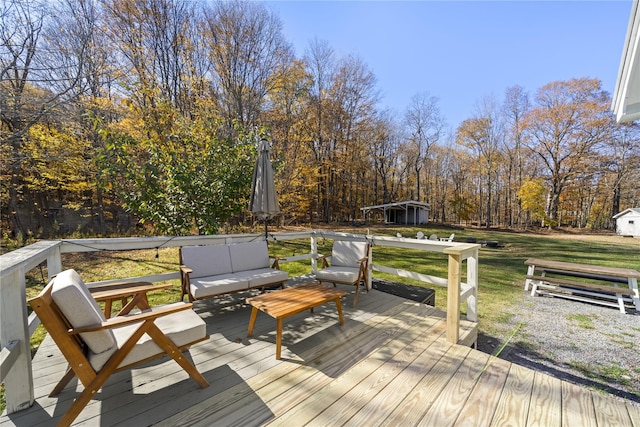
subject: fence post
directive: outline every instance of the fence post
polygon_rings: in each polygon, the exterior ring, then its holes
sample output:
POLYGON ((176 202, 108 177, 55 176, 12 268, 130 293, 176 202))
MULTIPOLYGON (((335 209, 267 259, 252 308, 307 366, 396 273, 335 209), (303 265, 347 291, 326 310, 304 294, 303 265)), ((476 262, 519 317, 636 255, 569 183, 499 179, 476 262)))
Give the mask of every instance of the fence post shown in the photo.
POLYGON ((0 343, 3 349, 8 348, 11 341, 17 341, 12 352, 18 352, 12 365, 8 367, 8 372, 1 372, 5 387, 6 412, 10 414, 29 407, 34 403, 33 380, 26 305, 25 274, 23 268, 16 268, 13 272, 3 277, 2 290, 2 298, 0 298, 0 343))
POLYGON ((311 253, 312 273, 315 275, 317 272, 317 267, 318 249, 317 238, 315 234, 316 233, 312 234, 310 239, 311 249, 311 253))
POLYGON ((457 345, 459 338, 460 308, 460 294, 461 272, 461 257, 460 253, 448 253, 448 284, 447 288, 448 292, 447 301, 447 341, 457 345))
POLYGON ((467 283, 472 289, 472 294, 467 297, 467 319, 474 322, 478 322, 477 300, 478 288, 478 249, 475 249, 471 255, 470 254, 466 260, 467 264, 467 283))

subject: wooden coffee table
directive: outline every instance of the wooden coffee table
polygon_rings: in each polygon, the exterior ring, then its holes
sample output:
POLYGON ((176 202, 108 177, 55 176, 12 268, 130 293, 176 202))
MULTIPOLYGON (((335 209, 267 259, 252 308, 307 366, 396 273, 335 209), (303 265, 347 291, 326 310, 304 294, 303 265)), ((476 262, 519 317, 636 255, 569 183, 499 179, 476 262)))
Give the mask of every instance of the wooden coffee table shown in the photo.
POLYGON ((253 331, 258 311, 261 311, 276 319, 277 323, 276 350, 276 359, 281 359, 282 327, 282 322, 284 318, 297 314, 332 301, 335 301, 339 317, 339 322, 342 326, 344 322, 340 298, 348 293, 338 289, 314 283, 310 283, 274 291, 250 298, 245 301, 252 306, 251 316, 248 329, 248 337, 252 336, 253 331))

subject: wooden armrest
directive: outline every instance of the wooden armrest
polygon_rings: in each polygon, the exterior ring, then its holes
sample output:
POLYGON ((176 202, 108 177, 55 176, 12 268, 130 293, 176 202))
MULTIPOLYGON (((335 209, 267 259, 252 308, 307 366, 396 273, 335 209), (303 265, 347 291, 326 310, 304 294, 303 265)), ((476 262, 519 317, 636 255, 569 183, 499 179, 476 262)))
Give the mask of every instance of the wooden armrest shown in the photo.
POLYGON ((357 261, 361 264, 365 262, 367 262, 368 258, 369 257, 364 257, 359 260, 357 261))
POLYGON ((107 284, 98 285, 92 286, 86 286, 92 294, 95 293, 105 291, 121 289, 125 289, 133 287, 141 286, 146 285, 151 285, 153 283, 144 281, 130 282, 121 282, 115 282, 107 284))
POLYGON ((180 268, 181 272, 187 274, 189 274, 193 272, 193 270, 187 266, 185 265, 181 265, 180 268))
POLYGON ((154 319, 174 313, 192 308, 192 303, 185 303, 183 304, 176 304, 165 306, 161 306, 139 313, 122 316, 113 317, 98 325, 89 326, 78 328, 72 328, 68 330, 68 333, 73 335, 76 334, 120 327, 126 325, 139 322, 150 319, 154 319))
POLYGON ((145 293, 163 289, 171 288, 172 284, 154 285, 148 282, 134 282, 127 285, 134 285, 125 287, 119 284, 114 287, 111 285, 107 285, 95 287, 95 290, 90 288, 92 295, 96 301, 100 301, 111 300, 130 296, 141 293, 145 293))

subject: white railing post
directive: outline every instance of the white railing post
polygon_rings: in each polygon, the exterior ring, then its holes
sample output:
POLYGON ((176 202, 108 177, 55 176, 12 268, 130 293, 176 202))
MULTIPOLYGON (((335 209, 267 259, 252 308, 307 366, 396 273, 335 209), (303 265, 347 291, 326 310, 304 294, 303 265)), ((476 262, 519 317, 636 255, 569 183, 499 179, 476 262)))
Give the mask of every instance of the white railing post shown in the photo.
POLYGON ((447 321, 447 330, 446 335, 448 341, 454 344, 458 344, 459 336, 460 310, 461 268, 461 254, 457 251, 453 253, 448 253, 448 276, 447 299, 447 311, 446 315, 447 321))
POLYGON ((5 385, 6 410, 8 414, 30 407, 34 402, 33 381, 27 316, 25 278, 25 272, 23 268, 15 268, 11 273, 3 276, 1 285, 2 291, 2 298, 0 298, 0 343, 3 350, 13 348, 13 350, 7 350, 6 355, 2 361, 3 371, 0 375, 5 385))
POLYGON ((478 291, 478 260, 479 252, 477 247, 470 256, 466 259, 467 265, 467 284, 472 288, 471 293, 467 298, 467 319, 474 322, 478 321, 477 299, 478 291))
POLYGON ((317 238, 314 232, 310 237, 311 253, 312 273, 315 275, 317 272, 318 262, 317 264, 318 253, 318 249, 317 238))
POLYGON ((61 251, 60 246, 57 246, 51 250, 47 257, 47 269, 48 279, 51 280, 51 278, 61 272, 62 270, 61 251))

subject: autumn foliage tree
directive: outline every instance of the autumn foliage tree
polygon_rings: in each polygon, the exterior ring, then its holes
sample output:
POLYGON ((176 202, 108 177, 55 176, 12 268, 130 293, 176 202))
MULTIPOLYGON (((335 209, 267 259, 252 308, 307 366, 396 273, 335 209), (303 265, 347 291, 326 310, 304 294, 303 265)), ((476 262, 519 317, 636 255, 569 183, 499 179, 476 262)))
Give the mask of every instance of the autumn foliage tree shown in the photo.
POLYGON ((593 172, 593 161, 597 156, 597 150, 610 134, 613 123, 613 114, 609 111, 610 97, 601 89, 601 83, 598 79, 581 78, 549 83, 538 90, 535 99, 535 105, 526 118, 526 129, 530 136, 527 147, 545 164, 550 189, 548 205, 546 211, 550 221, 557 223, 561 196, 568 186, 583 176, 593 172))
POLYGON ((155 0, 64 0, 53 2, 8 0, 2 3, 0 58, 1 221, 6 234, 47 236, 73 232, 105 234, 131 230, 133 225, 145 224, 144 231, 175 234, 216 232, 222 228, 251 224, 246 207, 257 136, 270 138, 276 182, 282 208, 280 224, 362 220, 361 207, 412 199, 430 202, 432 220, 514 227, 525 225, 525 217, 551 224, 585 227, 611 227, 611 216, 619 210, 637 206, 640 195, 637 185, 640 153, 637 125, 618 126, 609 111, 609 96, 596 78, 581 78, 552 82, 540 88, 532 97, 518 85, 507 89, 502 100, 493 97, 480 99, 473 115, 454 128, 448 127, 438 108, 438 100, 420 90, 402 112, 381 109, 376 75, 358 54, 339 55, 326 41, 314 39, 298 58, 283 34, 279 18, 267 4, 243 1, 155 0))

